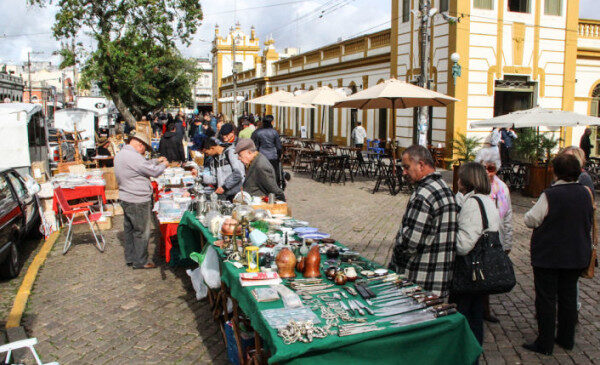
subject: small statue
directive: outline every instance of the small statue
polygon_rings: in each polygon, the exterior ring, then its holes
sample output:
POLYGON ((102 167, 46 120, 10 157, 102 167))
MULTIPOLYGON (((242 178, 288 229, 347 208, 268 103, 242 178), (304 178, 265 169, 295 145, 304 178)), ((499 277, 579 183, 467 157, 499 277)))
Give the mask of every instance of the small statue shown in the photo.
POLYGON ((283 248, 279 253, 276 258, 276 263, 278 270, 279 276, 282 278, 292 278, 296 277, 295 270, 296 262, 296 258, 292 251, 287 248, 283 248))

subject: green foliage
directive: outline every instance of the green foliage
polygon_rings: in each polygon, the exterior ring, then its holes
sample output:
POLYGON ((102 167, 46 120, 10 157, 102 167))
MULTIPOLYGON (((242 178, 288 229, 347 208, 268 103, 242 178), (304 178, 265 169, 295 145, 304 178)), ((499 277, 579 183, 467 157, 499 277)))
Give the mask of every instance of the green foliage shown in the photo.
POLYGON ((59 52, 59 54, 62 58, 59 68, 62 69, 76 65, 76 59, 75 52, 74 52, 70 49, 66 48, 62 48, 59 52))
MULTIPOLYGON (((60 7, 53 26, 54 37, 58 39, 72 39, 84 31, 96 41, 96 48, 87 59, 83 60, 83 84, 97 81, 104 92, 112 98, 119 110, 130 124, 135 123, 134 114, 138 119, 144 113, 153 109, 187 101, 191 96, 191 89, 197 75, 190 62, 182 57, 176 49, 177 42, 188 46, 202 19, 202 10, 198 0, 28 0, 30 4, 42 6, 55 3, 60 7)), ((75 53, 71 54, 67 51, 61 51, 65 68, 75 63, 75 53)))
POLYGON ((549 161, 553 150, 558 146, 560 139, 556 138, 552 135, 549 137, 542 133, 542 134, 531 128, 524 128, 519 133, 518 137, 514 142, 514 147, 517 157, 523 159, 527 162, 534 164, 536 164, 540 162, 549 161))
POLYGON ((457 163, 473 161, 476 155, 476 150, 480 147, 481 143, 481 139, 477 137, 468 137, 464 134, 458 133, 458 138, 452 141, 452 146, 454 154, 457 157, 453 160, 457 163))

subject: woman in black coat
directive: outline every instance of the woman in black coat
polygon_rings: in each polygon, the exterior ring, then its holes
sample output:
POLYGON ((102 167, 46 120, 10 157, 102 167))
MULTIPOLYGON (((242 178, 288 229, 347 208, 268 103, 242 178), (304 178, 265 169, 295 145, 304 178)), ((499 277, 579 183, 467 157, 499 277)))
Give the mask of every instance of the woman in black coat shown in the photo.
POLYGON ((160 141, 159 148, 159 154, 167 158, 169 162, 185 162, 185 154, 182 142, 177 134, 175 122, 167 125, 167 130, 163 136, 160 141))
POLYGON ((536 298, 535 303, 539 333, 535 342, 522 345, 526 349, 547 355, 551 354, 555 343, 567 350, 571 350, 574 345, 575 327, 578 318, 577 303, 577 283, 581 273, 590 264, 592 241, 591 233, 593 224, 594 208, 591 190, 577 182, 582 168, 575 156, 567 154, 559 154, 552 162, 556 179, 555 184, 544 191, 534 206, 525 214, 524 221, 527 226, 534 229, 531 240, 531 262, 533 269, 536 298))

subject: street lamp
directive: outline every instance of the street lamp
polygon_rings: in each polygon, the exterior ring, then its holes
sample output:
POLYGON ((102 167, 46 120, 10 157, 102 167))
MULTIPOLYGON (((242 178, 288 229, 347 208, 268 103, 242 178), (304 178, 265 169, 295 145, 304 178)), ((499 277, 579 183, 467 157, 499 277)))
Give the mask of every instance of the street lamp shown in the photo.
POLYGON ((450 57, 450 58, 453 63, 452 69, 452 73, 454 81, 455 83, 457 77, 461 77, 462 69, 461 65, 458 63, 460 59, 460 55, 459 54, 455 52, 450 57))

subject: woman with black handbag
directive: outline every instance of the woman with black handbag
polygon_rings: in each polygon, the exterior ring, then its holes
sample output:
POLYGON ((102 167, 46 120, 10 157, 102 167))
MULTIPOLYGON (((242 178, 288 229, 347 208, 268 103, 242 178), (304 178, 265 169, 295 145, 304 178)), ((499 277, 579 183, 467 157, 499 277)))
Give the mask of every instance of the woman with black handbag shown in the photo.
POLYGON ((522 345, 529 350, 548 355, 552 354, 555 343, 567 350, 571 350, 574 346, 575 326, 578 318, 577 305, 577 285, 580 274, 590 265, 592 249, 592 232, 594 210, 592 192, 577 181, 581 172, 581 165, 575 156, 563 153, 555 157, 552 163, 556 179, 555 183, 544 191, 534 206, 525 214, 524 221, 527 226, 534 229, 531 239, 531 262, 533 269, 536 299, 535 304, 539 333, 536 341, 522 345))
MULTIPOLYGON (((500 217, 494 201, 489 196, 491 188, 485 168, 479 163, 470 162, 462 165, 459 171, 458 185, 463 201, 458 218, 458 229, 456 249, 457 268, 462 268, 455 271, 455 279, 463 283, 469 283, 473 274, 478 279, 485 280, 485 275, 472 264, 473 259, 468 256, 476 247, 485 244, 490 240, 496 239, 499 246, 499 238, 498 233, 500 225, 500 217), (482 242, 485 233, 485 243, 482 242)), ((465 290, 465 285, 458 285, 455 280, 450 291, 449 302, 457 303, 457 308, 468 320, 470 327, 479 343, 483 345, 483 322, 485 293, 475 291, 465 290)))

